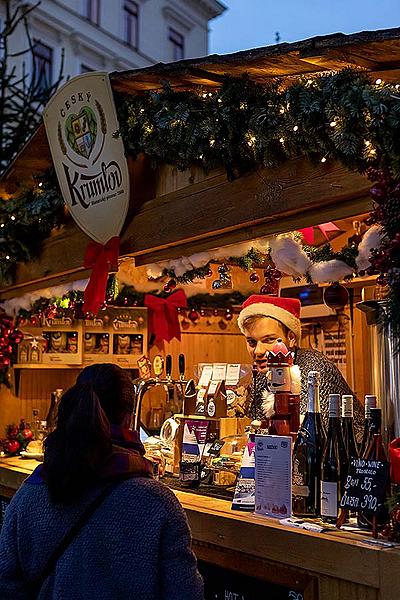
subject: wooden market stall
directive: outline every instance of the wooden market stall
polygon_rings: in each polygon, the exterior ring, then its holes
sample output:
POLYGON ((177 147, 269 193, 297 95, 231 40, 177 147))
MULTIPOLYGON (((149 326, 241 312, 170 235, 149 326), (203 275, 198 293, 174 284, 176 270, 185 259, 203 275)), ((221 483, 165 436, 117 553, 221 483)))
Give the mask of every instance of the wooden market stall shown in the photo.
MULTIPOLYGON (((330 221, 349 220, 370 211, 369 183, 366 177, 332 160, 314 166, 305 157, 291 160, 276 168, 263 168, 228 181, 225 170, 217 169, 207 174, 197 165, 183 172, 170 165, 152 166, 145 155, 134 160, 129 159, 131 198, 128 217, 121 235, 121 257, 133 259, 140 266, 209 249, 330 221)), ((195 550, 200 560, 258 579, 293 589, 293 598, 330 600, 336 598, 379 600, 399 598, 400 590, 396 575, 400 562, 400 552, 396 549, 370 545, 354 534, 303 532, 251 515, 232 512, 227 501, 199 497, 193 494, 177 492, 192 526, 195 550)), ((340 34, 221 56, 212 56, 110 75, 113 91, 118 94, 133 95, 159 89, 162 81, 167 80, 173 88, 216 90, 225 74, 237 76, 247 73, 252 80, 263 83, 278 77, 283 85, 299 78, 351 67, 366 73, 374 80, 398 81, 400 77, 400 28, 347 36, 340 34)), ((19 264, 13 283, 0 289, 0 301, 40 289, 87 277, 82 261, 88 239, 71 219, 45 241, 39 258, 27 264, 19 264)), ((33 177, 42 174, 52 163, 44 127, 42 125, 10 166, 1 181, 1 191, 11 196, 22 186, 33 185, 33 177)), ((53 387, 59 374, 54 370, 42 376, 42 389, 33 389, 40 379, 35 370, 20 369, 19 383, 27 411, 32 409, 30 402, 53 387)), ((361 377, 353 382, 361 398, 367 389, 366 323, 359 314, 353 327, 353 352, 365 360, 359 362, 361 377)), ((34 465, 23 467, 13 459, 5 459, 0 467, 0 494, 11 496, 34 465)), ((233 323, 226 334, 232 336, 208 354, 209 361, 222 360, 229 347, 242 360, 238 331, 233 323)), ((183 350, 191 356, 191 366, 202 359, 203 344, 193 351, 197 331, 192 328, 180 347, 175 341, 169 347, 175 357, 183 350)), ((10 407, 15 398, 3 387, 1 402, 6 421, 12 413, 10 407)), ((64 386, 69 385, 76 375, 78 366, 64 371, 64 386)), ((366 280, 355 285, 355 300, 360 299, 362 286, 374 284, 366 280)), ((222 335, 215 329, 213 343, 222 335)))

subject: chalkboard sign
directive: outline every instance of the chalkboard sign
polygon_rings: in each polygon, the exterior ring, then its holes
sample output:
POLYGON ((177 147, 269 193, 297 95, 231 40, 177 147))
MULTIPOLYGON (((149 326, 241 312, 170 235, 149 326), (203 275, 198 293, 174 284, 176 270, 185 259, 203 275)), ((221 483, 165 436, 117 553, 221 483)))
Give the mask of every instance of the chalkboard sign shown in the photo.
POLYGON ((203 577, 205 586, 205 600, 260 600, 268 598, 268 600, 304 600, 304 591, 300 589, 295 589, 252 577, 201 561, 198 561, 199 570, 203 577))
POLYGON ((362 511, 366 513, 377 513, 385 500, 385 493, 389 475, 389 463, 377 460, 369 460, 358 458, 352 458, 350 461, 349 469, 344 488, 345 490, 340 503, 341 508, 354 511, 362 511))

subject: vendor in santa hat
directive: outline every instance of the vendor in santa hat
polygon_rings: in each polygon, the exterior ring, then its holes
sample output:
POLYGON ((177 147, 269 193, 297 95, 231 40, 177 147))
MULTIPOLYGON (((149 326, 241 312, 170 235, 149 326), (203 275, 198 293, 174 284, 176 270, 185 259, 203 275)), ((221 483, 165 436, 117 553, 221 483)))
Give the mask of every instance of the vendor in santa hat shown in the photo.
MULTIPOLYGON (((252 295, 243 303, 241 312, 238 317, 238 326, 246 338, 248 351, 258 371, 248 416, 256 420, 264 420, 268 415, 264 414, 263 399, 266 395, 267 385, 267 355, 272 349, 277 339, 281 338, 284 343, 294 354, 294 364, 299 366, 301 380, 301 403, 300 410, 303 415, 307 409, 307 380, 308 372, 314 370, 320 372, 320 402, 322 415, 326 421, 328 417, 328 395, 333 392, 341 395, 353 393, 337 367, 318 351, 299 347, 301 339, 300 301, 296 299, 262 295, 252 295)), ((358 400, 354 396, 354 422, 356 434, 361 435, 363 427, 363 410, 358 400)))

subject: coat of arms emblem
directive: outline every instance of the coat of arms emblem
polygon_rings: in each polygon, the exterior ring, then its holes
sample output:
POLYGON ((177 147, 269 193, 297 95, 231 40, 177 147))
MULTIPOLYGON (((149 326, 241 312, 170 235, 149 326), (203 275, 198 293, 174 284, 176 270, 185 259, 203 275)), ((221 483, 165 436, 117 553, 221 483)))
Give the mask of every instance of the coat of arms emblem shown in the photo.
POLYGON ((97 132, 97 121, 94 111, 88 106, 83 106, 78 114, 70 114, 67 118, 65 124, 65 132, 67 141, 70 147, 78 154, 88 159, 93 149, 96 140, 97 132))

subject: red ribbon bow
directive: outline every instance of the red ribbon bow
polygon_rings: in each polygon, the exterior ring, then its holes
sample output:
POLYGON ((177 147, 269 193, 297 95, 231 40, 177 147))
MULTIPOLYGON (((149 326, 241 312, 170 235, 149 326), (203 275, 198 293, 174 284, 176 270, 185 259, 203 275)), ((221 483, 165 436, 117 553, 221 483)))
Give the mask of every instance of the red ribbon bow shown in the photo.
POLYGON ((181 339, 181 334, 177 308, 187 308, 187 302, 186 296, 183 290, 178 290, 165 299, 150 294, 146 294, 144 300, 144 305, 148 307, 149 311, 149 332, 155 334, 155 343, 160 342, 164 340, 168 342, 174 338, 181 339))
POLYGON ((390 477, 392 483, 396 484, 400 484, 400 438, 397 438, 390 442, 389 446, 389 450, 390 470, 391 470, 390 477))
POLYGON ((84 304, 83 308, 84 312, 97 313, 105 298, 108 275, 110 267, 117 269, 119 252, 119 244, 120 240, 117 235, 108 241, 105 245, 92 241, 88 244, 85 255, 84 262, 85 268, 94 267, 89 281, 84 293, 84 304))

